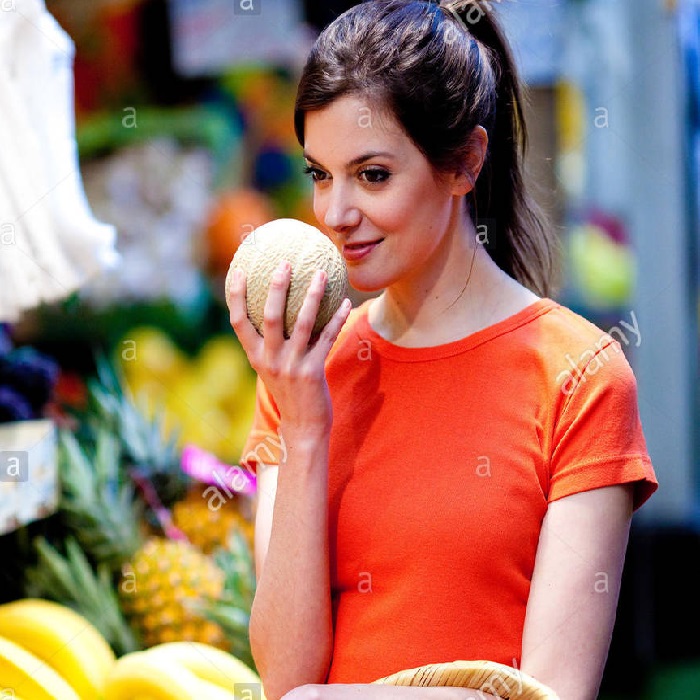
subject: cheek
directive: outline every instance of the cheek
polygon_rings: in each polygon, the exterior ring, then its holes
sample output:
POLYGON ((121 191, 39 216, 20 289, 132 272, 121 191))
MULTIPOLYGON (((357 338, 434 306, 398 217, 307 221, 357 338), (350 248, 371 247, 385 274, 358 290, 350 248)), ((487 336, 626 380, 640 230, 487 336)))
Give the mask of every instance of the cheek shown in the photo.
POLYGON ((363 213, 375 226, 388 232, 394 232, 398 233, 409 230, 423 214, 424 208, 424 198, 419 191, 415 191, 411 188, 401 187, 393 187, 382 193, 367 197, 364 202, 362 209, 363 213))
POLYGON ((315 186, 312 192, 312 209, 315 216, 319 221, 322 221, 322 215, 321 204, 321 199, 318 195, 315 186))

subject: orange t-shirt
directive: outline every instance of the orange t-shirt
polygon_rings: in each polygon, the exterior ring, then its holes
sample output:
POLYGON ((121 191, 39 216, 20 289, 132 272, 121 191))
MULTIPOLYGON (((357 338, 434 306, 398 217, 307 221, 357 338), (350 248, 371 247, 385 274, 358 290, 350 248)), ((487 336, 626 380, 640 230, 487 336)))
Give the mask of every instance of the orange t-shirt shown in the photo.
MULTIPOLYGON (((368 302, 353 311, 327 361, 327 375, 334 412, 329 461, 329 535, 334 637, 334 652, 327 683, 365 683, 403 669, 460 659, 487 659, 512 665, 520 662, 523 625, 541 523, 549 502, 584 490, 635 481, 635 509, 658 488, 638 416, 636 382, 620 343, 574 312, 545 297, 504 320, 457 341, 435 347, 405 348, 390 343, 373 331, 367 319, 368 302)), ((258 408, 243 463, 255 468, 256 460, 279 463, 278 414, 273 400, 259 381, 258 408)))

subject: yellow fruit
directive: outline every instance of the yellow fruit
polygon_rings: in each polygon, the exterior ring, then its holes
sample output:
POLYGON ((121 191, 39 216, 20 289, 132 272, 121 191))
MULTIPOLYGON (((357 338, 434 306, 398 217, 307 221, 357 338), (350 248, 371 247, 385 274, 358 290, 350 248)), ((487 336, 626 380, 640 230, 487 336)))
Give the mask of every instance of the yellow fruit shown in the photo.
POLYGON ((187 358, 166 332, 154 326, 136 326, 126 333, 118 347, 120 364, 126 375, 127 379, 146 377, 154 380, 166 383, 183 371, 188 362, 187 358))
POLYGON ((124 609, 131 623, 140 635, 147 648, 168 640, 178 640, 208 643, 225 649, 228 645, 224 633, 219 626, 201 617, 196 610, 196 605, 206 598, 217 598, 223 590, 224 575, 212 560, 195 547, 187 542, 154 537, 148 540, 125 567, 119 586, 119 593, 124 609))
POLYGON ((196 681, 200 689, 200 698, 208 700, 236 700, 237 696, 231 691, 229 691, 215 684, 197 677, 196 681))
POLYGON ((104 700, 133 700, 137 697, 141 700, 202 700, 206 697, 201 692, 201 686, 195 675, 185 669, 166 662, 156 657, 150 657, 144 652, 134 652, 121 657, 116 663, 107 680, 104 700))
POLYGON ((317 335, 332 317, 347 294, 347 271, 343 258, 329 238, 314 227, 296 219, 285 218, 272 221, 257 228, 241 244, 232 259, 226 279, 225 288, 227 304, 230 304, 230 297, 233 271, 238 268, 245 270, 247 282, 247 305, 248 315, 254 327, 262 335, 263 313, 272 276, 282 261, 290 261, 292 272, 285 315, 284 330, 285 338, 290 336, 315 271, 322 269, 328 274, 328 281, 313 330, 312 335, 317 335))
POLYGON ((218 377, 219 382, 229 386, 228 390, 234 392, 236 388, 231 388, 231 384, 237 384, 243 378, 252 373, 251 369, 244 351, 236 338, 230 335, 221 335, 210 338, 199 351, 196 360, 198 369, 204 378, 218 377))
POLYGON ((115 661, 114 652, 98 630, 85 618, 69 608, 48 600, 32 599, 23 599, 0 605, 0 635, 20 646, 43 661, 69 682, 78 695, 84 698, 95 698, 103 695, 105 680, 115 661))
POLYGON ((191 542, 206 554, 210 554, 219 547, 226 547, 231 531, 240 530, 245 536, 252 551, 254 525, 252 518, 245 515, 242 509, 249 503, 241 501, 243 497, 237 496, 229 499, 220 487, 197 483, 191 487, 184 499, 176 503, 173 508, 173 518, 175 526, 183 532, 191 542))
POLYGON ((40 659, 20 646, 4 637, 0 637, 0 689, 6 693, 11 692, 36 700, 80 700, 80 698, 67 682, 53 669, 40 659))
POLYGON ((149 655, 155 656, 172 665, 184 668, 193 673, 199 678, 216 685, 232 693, 236 693, 236 686, 238 686, 238 694, 244 694, 244 685, 249 691, 252 686, 260 686, 261 681, 258 675, 239 659, 229 653, 205 644, 175 642, 168 644, 162 644, 152 648, 145 652, 149 655))

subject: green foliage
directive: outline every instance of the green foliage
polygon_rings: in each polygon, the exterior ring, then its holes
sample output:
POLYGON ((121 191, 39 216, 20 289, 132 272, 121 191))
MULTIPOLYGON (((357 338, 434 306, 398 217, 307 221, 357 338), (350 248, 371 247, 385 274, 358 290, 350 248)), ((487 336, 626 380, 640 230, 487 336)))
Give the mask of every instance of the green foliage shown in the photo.
POLYGON ((104 426, 99 426, 92 455, 83 449, 72 433, 66 430, 59 432, 59 473, 62 491, 60 506, 69 529, 92 560, 106 566, 113 573, 118 573, 124 563, 131 558, 142 542, 139 525, 143 517, 143 509, 140 502, 134 496, 134 489, 131 483, 125 479, 121 469, 121 447, 118 438, 104 426))
POLYGON ((224 572, 225 578, 224 589, 220 597, 206 602, 201 611, 206 618, 218 624, 227 636, 231 653, 255 670, 256 670, 250 647, 249 631, 250 613, 255 592, 256 583, 253 557, 245 538, 239 531, 233 531, 229 539, 228 547, 220 549, 214 554, 215 563, 224 572))
POLYGON ((141 645, 122 613, 115 588, 112 574, 107 566, 99 563, 94 570, 75 538, 69 536, 65 541, 65 555, 49 544, 44 537, 37 537, 34 542, 38 558, 37 564, 25 572, 27 597, 37 597, 56 601, 73 609, 91 622, 103 635, 118 656, 141 649, 141 645))
POLYGON ((163 504, 169 507, 176 501, 183 498, 191 480, 180 468, 180 455, 177 445, 177 434, 165 435, 162 415, 151 420, 145 416, 125 389, 125 383, 118 370, 103 357, 97 357, 97 378, 88 382, 89 404, 87 419, 94 435, 102 426, 120 438, 125 468, 135 467, 150 480, 163 504))

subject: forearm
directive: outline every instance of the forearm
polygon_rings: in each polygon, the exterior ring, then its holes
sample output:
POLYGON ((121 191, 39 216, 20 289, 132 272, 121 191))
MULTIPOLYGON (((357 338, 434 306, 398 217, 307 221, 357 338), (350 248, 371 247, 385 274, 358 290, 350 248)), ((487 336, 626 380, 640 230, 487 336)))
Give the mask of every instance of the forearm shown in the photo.
POLYGON ((328 494, 328 440, 326 436, 316 439, 301 439, 283 435, 286 445, 287 461, 280 465, 269 545, 258 583, 251 612, 250 635, 253 656, 265 688, 266 696, 271 700, 302 684, 324 682, 331 658, 333 637, 330 595, 327 516, 328 494))
POLYGON ((305 686, 294 690, 285 696, 283 700, 436 700, 501 700, 498 696, 487 693, 479 689, 474 689, 451 687, 420 687, 396 686, 377 684, 331 684, 305 686))

